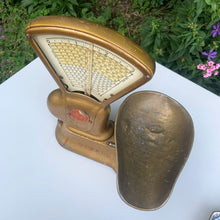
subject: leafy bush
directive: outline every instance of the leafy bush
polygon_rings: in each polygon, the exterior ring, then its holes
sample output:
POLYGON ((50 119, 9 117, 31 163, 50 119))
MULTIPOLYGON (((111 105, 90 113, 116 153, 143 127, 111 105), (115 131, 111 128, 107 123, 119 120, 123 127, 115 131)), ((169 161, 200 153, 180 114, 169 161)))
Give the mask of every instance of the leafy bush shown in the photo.
MULTIPOLYGON (((197 65, 207 61, 207 57, 201 54, 204 51, 208 51, 212 49, 220 54, 219 42, 218 38, 214 39, 211 34, 212 26, 218 22, 219 22, 219 17, 214 17, 211 21, 211 13, 207 6, 205 1, 198 0, 198 1, 187 0, 183 1, 177 1, 172 10, 168 12, 166 8, 163 9, 163 16, 155 14, 147 17, 143 25, 141 35, 141 46, 153 56, 155 60, 182 75, 202 86, 220 95, 220 79, 219 75, 211 78, 203 78, 201 72, 197 70, 197 65)), ((219 56, 217 56, 216 61, 220 61, 219 56)))
POLYGON ((27 22, 36 17, 46 15, 48 11, 44 10, 35 12, 33 14, 29 15, 26 10, 24 10, 18 7, 12 7, 8 1, 4 2, 0 1, 0 5, 1 23, 4 29, 4 37, 0 37, 0 62, 1 68, 0 83, 1 83, 8 78, 14 73, 27 64, 36 57, 31 47, 25 38, 24 33, 25 26, 27 25, 27 22))
POLYGON ((96 23, 103 24, 101 25, 106 25, 109 19, 111 19, 111 15, 112 9, 109 7, 104 8, 106 9, 100 10, 100 14, 99 16, 95 16, 94 12, 88 10, 90 9, 86 8, 83 8, 82 11, 82 18, 92 21, 96 23))
POLYGON ((57 0, 50 0, 46 1, 42 0, 37 1, 33 0, 23 0, 22 2, 14 0, 6 0, 4 1, 0 1, 0 15, 1 13, 0 24, 4 30, 4 37, 0 37, 0 66, 1 64, 0 83, 1 83, 30 62, 36 57, 36 55, 26 38, 24 33, 27 23, 36 17, 49 15, 56 14, 74 15, 81 14, 81 11, 84 6, 89 7, 90 4, 85 3, 85 1, 79 0, 67 0, 63 1, 57 0))
POLYGON ((34 11, 38 11, 46 8, 47 9, 49 10, 49 14, 52 15, 70 15, 75 17, 77 16, 81 16, 81 12, 80 8, 86 8, 90 7, 91 4, 86 2, 82 0, 37 0, 39 1, 31 0, 22 0, 21 2, 21 6, 23 7, 27 7, 29 13, 31 13, 34 11))
POLYGON ((161 10, 161 6, 163 7, 169 5, 169 6, 174 4, 177 1, 175 0, 153 0, 149 1, 143 0, 133 0, 132 7, 137 10, 141 13, 143 14, 155 9, 156 9, 155 11, 161 10))
POLYGON ((196 0, 197 3, 199 3, 199 1, 204 1, 202 2, 206 1, 205 2, 209 8, 210 9, 208 9, 211 14, 211 18, 213 19, 218 16, 219 18, 220 16, 220 1, 218 0, 196 0))

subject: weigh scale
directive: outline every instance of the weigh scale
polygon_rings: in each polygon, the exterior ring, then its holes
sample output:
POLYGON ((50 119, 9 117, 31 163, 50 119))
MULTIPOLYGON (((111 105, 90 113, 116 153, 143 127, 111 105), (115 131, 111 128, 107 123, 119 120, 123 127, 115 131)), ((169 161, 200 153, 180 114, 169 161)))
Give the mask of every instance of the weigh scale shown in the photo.
POLYGON ((28 24, 25 32, 28 40, 60 88, 53 91, 48 95, 48 108, 53 115, 58 118, 56 130, 56 137, 61 146, 69 150, 109 166, 117 172, 118 192, 122 199, 131 206, 143 210, 153 210, 162 206, 168 199, 176 181, 189 155, 193 141, 194 132, 192 119, 186 110, 176 101, 164 94, 158 92, 148 91, 137 92, 129 95, 120 107, 115 122, 109 120, 110 104, 130 92, 152 79, 155 69, 155 63, 151 56, 130 40, 118 33, 101 25, 83 19, 61 16, 46 16, 35 19, 28 24))

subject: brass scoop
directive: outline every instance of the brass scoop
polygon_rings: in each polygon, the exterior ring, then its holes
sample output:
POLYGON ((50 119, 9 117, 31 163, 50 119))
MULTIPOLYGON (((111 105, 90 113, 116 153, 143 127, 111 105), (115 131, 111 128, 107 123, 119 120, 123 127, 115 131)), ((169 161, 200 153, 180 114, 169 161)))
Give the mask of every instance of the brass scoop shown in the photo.
POLYGON ((127 98, 121 106, 118 112, 115 126, 116 132, 117 171, 118 183, 118 191, 123 200, 130 205, 136 208, 146 210, 153 210, 161 207, 168 199, 176 181, 188 157, 191 150, 194 136, 194 131, 192 119, 186 110, 176 101, 164 94, 156 92, 144 91, 134 93, 127 98))

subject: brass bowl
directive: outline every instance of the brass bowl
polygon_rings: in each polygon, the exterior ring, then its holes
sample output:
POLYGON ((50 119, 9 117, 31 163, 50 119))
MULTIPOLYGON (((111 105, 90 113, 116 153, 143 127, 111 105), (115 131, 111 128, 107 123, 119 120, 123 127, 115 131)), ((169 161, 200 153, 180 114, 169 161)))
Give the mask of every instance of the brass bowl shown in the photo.
POLYGON ((192 147, 194 136, 194 129, 192 120, 189 114, 182 105, 166 95, 157 92, 143 91, 131 95, 124 101, 119 110, 117 115, 115 128, 116 132, 117 171, 118 179, 118 191, 123 200, 130 205, 136 208, 144 210, 153 210, 162 206, 168 199, 177 179, 187 160, 192 147))

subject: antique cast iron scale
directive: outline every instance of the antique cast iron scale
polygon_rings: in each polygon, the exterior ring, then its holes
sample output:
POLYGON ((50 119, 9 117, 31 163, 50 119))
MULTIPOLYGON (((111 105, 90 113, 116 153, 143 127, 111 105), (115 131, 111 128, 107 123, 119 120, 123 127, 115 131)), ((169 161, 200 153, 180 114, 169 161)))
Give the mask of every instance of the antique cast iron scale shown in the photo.
POLYGON ((134 43, 118 33, 95 23, 81 19, 61 16, 38 17, 26 26, 26 34, 27 38, 60 88, 51 93, 48 98, 48 106, 52 114, 58 118, 56 133, 56 138, 61 145, 69 150, 112 167, 117 172, 118 190, 121 197, 125 202, 134 207, 145 210, 152 210, 161 207, 167 200, 172 190, 176 180, 188 157, 192 146, 194 132, 192 120, 188 113, 181 105, 171 98, 161 93, 149 91, 134 93, 127 98, 120 107, 115 122, 108 121, 111 103, 150 80, 153 76, 155 69, 154 60, 144 51, 134 43))

